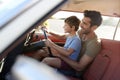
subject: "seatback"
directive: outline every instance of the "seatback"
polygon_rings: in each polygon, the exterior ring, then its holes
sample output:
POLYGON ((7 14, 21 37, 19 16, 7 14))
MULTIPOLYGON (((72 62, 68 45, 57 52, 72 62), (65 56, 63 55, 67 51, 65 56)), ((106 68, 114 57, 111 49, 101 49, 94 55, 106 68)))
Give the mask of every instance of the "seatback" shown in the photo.
POLYGON ((83 77, 84 77, 84 80, 120 80, 120 41, 117 41, 105 39, 101 39, 101 42, 102 48, 100 52, 95 59, 89 68, 88 68, 83 77))

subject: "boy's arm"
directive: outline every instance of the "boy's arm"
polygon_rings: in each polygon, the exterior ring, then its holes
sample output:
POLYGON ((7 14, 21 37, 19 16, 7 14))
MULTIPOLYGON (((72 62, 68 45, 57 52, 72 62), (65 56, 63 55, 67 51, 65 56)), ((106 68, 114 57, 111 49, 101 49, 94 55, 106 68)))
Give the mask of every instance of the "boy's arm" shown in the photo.
POLYGON ((66 36, 68 35, 64 34, 62 35, 52 32, 50 32, 48 33, 58 39, 66 39, 66 36))
MULTIPOLYGON (((59 46, 49 40, 46 40, 45 44, 51 48, 55 49, 56 50, 61 54, 65 56, 68 56, 74 52, 74 49, 70 48, 68 49, 64 49, 64 47, 59 46)), ((58 54, 58 53, 57 52, 57 54, 58 54)))

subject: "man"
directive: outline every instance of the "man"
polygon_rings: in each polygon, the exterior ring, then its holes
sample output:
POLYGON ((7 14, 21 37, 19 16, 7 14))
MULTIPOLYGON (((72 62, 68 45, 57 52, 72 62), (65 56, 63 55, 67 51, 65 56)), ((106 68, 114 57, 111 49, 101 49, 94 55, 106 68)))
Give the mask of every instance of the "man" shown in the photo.
MULTIPOLYGON (((82 20, 81 25, 80 23, 81 28, 78 32, 78 34, 82 41, 82 47, 79 57, 78 56, 78 61, 76 61, 72 60, 65 56, 60 54, 57 54, 57 56, 61 58, 63 60, 72 68, 78 72, 77 74, 69 75, 71 76, 80 77, 85 70, 88 66, 94 59, 99 52, 101 48, 101 45, 99 39, 98 40, 97 36, 94 31, 98 28, 96 27, 99 27, 102 22, 102 18, 100 12, 96 11, 89 10, 85 10, 84 13, 84 18, 82 20)), ((47 42, 50 44, 48 45, 52 44, 51 41, 47 40, 47 42)), ((66 73, 65 75, 67 75, 66 73)))

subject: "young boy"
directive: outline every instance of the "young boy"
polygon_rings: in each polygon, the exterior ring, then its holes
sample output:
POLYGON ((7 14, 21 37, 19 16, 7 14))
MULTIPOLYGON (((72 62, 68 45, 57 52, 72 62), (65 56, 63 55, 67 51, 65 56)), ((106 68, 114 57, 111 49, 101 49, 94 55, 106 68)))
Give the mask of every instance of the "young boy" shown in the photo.
MULTIPOLYGON (((81 46, 81 41, 77 35, 76 36, 76 32, 79 28, 80 20, 75 16, 71 16, 67 18, 66 18, 64 22, 65 22, 64 25, 64 32, 67 33, 68 33, 68 35, 64 35, 64 36, 52 33, 53 32, 49 32, 50 34, 58 38, 66 39, 66 41, 64 47, 59 46, 52 42, 53 41, 47 40, 46 40, 45 44, 51 48, 52 53, 54 56, 61 55, 66 56, 71 59, 75 61, 76 61, 80 52, 81 46)), ((72 70, 71 68, 69 69, 69 65, 62 60, 61 58, 57 57, 47 57, 43 59, 42 62, 45 63, 46 63, 46 64, 59 69, 59 68, 65 70, 70 71, 68 70, 72 70)))

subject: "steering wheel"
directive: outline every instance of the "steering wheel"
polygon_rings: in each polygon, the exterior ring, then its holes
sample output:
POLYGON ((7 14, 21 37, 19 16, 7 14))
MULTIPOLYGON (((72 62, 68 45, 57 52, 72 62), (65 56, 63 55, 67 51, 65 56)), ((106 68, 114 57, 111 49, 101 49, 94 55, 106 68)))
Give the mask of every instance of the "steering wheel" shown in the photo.
POLYGON ((45 44, 44 41, 41 40, 39 41, 32 42, 35 32, 35 30, 31 31, 29 34, 28 33, 24 44, 23 51, 25 52, 29 52, 38 50, 43 48, 44 46, 45 48, 45 44))
MULTIPOLYGON (((28 36, 26 40, 27 40, 24 44, 24 50, 22 51, 27 52, 29 52, 38 50, 43 48, 44 46, 45 48, 45 42, 41 40, 41 41, 32 42, 32 43, 28 41, 31 41, 32 38, 34 33, 36 32, 34 30, 31 34, 31 35, 28 36)), ((49 39, 48 38, 46 34, 45 28, 43 27, 40 29, 43 31, 45 39, 49 39)), ((52 55, 50 47, 46 47, 48 48, 49 56, 52 56, 50 57, 54 56, 52 55)))
MULTIPOLYGON (((45 28, 43 27, 40 29, 43 31, 45 39, 49 39, 48 38, 46 34, 45 28)), ((50 47, 46 47, 48 48, 49 56, 53 57, 50 47)))

